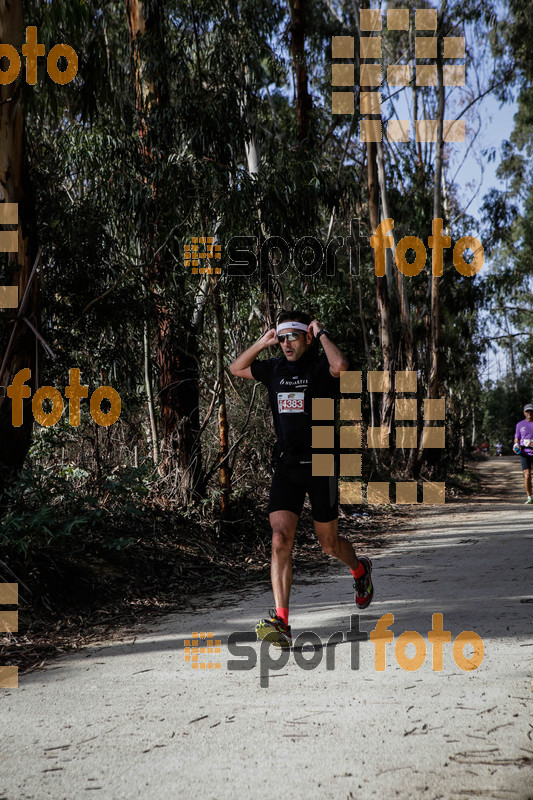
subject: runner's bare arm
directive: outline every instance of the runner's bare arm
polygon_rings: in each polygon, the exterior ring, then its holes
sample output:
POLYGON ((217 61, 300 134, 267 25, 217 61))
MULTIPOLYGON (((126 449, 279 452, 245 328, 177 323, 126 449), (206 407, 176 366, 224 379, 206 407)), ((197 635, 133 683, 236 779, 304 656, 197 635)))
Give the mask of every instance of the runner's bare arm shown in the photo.
POLYGON ((278 344, 277 334, 275 329, 271 329, 240 355, 237 358, 229 367, 230 371, 234 376, 243 378, 252 379, 251 365, 260 352, 267 348, 278 344))
MULTIPOLYGON (((329 363, 330 373, 334 378, 338 378, 342 372, 348 369, 349 363, 347 358, 325 333, 319 338, 329 363)), ((325 327, 317 320, 313 320, 309 327, 315 337, 318 332, 325 327)))

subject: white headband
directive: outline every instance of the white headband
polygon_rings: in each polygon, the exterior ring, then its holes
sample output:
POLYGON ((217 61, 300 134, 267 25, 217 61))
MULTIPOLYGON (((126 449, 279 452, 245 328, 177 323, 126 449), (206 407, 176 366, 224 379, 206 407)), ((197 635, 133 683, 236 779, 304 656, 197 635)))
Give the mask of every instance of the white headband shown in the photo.
POLYGON ((279 323, 276 330, 277 334, 286 329, 291 328, 299 330, 306 332, 309 330, 309 326, 300 322, 290 321, 279 323))

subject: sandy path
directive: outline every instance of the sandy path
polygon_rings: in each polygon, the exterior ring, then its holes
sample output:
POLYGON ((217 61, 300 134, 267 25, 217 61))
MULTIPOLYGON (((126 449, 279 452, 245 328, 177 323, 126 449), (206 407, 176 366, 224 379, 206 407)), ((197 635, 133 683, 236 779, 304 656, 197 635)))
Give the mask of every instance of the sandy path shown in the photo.
MULTIPOLYGON (((335 669, 326 670, 326 650, 313 653, 320 662, 313 670, 303 670, 296 661, 314 656, 312 652, 290 654, 283 668, 267 673, 264 651, 262 668, 230 670, 228 661, 246 662, 227 651, 229 633, 250 630, 271 605, 270 593, 259 591, 217 599, 194 613, 171 614, 140 634, 70 655, 45 670, 22 677, 19 688, 0 692, 2 731, 0 800, 79 800, 87 790, 107 800, 186 798, 274 798, 287 791, 293 798, 508 798, 515 800, 533 799, 533 692, 533 507, 525 506, 517 459, 488 460, 481 467, 494 493, 466 503, 421 509, 409 533, 394 538, 390 548, 373 555, 376 598, 369 610, 358 615, 361 631, 371 631, 382 614, 394 613, 394 642, 386 645, 386 670, 375 671, 375 642, 343 643, 327 651, 335 660, 335 669), (455 662, 451 644, 443 644, 443 671, 434 671, 428 634, 434 613, 441 613, 453 641, 464 630, 473 630, 484 642, 484 659, 477 669, 464 672, 455 662), (219 660, 221 669, 194 669, 184 659, 184 642, 194 632, 213 632, 222 643, 220 655, 199 656, 204 660, 219 660), (396 661, 395 648, 399 635, 406 630, 420 632, 428 652, 418 671, 405 671, 396 661), (351 657, 358 653, 359 669, 351 669, 351 657)), ((336 566, 325 578, 293 589, 291 622, 294 632, 314 631, 324 643, 334 631, 348 631, 353 610, 351 576, 336 566)), ((253 644, 247 654, 261 661, 260 644, 253 644)), ((470 657, 473 647, 466 645, 464 655, 470 657)))

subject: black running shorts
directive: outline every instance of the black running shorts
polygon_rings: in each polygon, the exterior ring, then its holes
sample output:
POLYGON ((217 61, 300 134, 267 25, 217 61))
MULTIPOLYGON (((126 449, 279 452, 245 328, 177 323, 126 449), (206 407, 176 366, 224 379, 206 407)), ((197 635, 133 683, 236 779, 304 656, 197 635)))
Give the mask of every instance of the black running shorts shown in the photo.
POLYGON ((522 470, 532 469, 533 460, 533 456, 522 453, 520 455, 521 460, 522 470))
POLYGON ((337 477, 312 476, 311 465, 292 466, 280 463, 275 466, 267 510, 269 514, 275 511, 290 511, 300 516, 305 499, 307 493, 311 502, 313 520, 317 522, 329 522, 338 518, 338 482, 337 477))

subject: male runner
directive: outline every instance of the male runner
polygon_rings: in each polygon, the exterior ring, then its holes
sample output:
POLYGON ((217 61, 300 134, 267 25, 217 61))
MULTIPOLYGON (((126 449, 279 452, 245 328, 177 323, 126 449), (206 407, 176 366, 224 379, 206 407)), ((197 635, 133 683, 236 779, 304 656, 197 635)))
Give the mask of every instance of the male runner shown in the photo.
POLYGON ((526 418, 519 422, 516 427, 514 443, 513 449, 515 453, 520 455, 524 477, 525 488, 527 496, 526 504, 533 504, 532 480, 531 469, 533 461, 533 404, 525 404, 523 411, 526 418))
POLYGON ((298 521, 306 495, 310 498, 315 531, 324 552, 341 560, 348 566, 355 580, 355 600, 358 608, 366 608, 372 600, 371 560, 364 556, 358 559, 350 542, 338 534, 338 477, 312 477, 311 410, 313 397, 335 397, 339 392, 339 373, 348 369, 348 361, 331 339, 329 332, 316 320, 301 312, 290 311, 280 313, 276 330, 270 330, 238 357, 230 367, 232 374, 238 377, 258 380, 267 386, 277 439, 273 459, 274 471, 268 506, 269 518, 272 529, 272 547, 271 576, 275 605, 268 619, 261 620, 256 627, 258 638, 273 642, 275 646, 287 648, 292 645, 291 629, 288 623, 290 590, 292 582, 292 550, 298 521), (264 350, 280 343, 283 353, 281 357, 258 361, 257 356, 264 350), (324 350, 323 356, 318 354, 319 341, 324 350))

